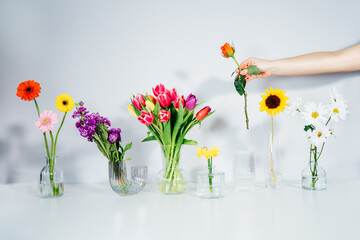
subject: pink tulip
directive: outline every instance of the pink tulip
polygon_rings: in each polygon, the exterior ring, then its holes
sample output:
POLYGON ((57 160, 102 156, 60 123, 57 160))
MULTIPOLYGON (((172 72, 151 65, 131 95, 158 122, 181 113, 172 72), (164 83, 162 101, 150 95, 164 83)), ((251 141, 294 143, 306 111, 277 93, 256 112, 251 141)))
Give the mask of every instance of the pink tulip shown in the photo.
POLYGON ((175 108, 179 108, 180 102, 181 101, 184 108, 185 104, 185 100, 183 94, 182 96, 177 98, 174 102, 174 104, 175 108))
POLYGON ((138 109, 140 110, 144 108, 142 107, 145 106, 145 101, 144 97, 140 94, 138 93, 136 97, 133 100, 134 106, 138 109))
POLYGON ((172 100, 171 100, 170 96, 164 93, 165 94, 162 94, 158 95, 157 99, 159 102, 160 106, 166 108, 164 107, 168 107, 171 103, 172 100))
POLYGON ((161 110, 159 113, 159 121, 162 122, 166 122, 170 119, 171 113, 166 111, 167 110, 161 110))
POLYGON ((159 96, 157 95, 165 94, 166 92, 166 90, 163 84, 160 84, 158 85, 154 88, 152 88, 153 92, 156 98, 157 97, 159 96))
POLYGON ((173 90, 166 90, 166 94, 169 95, 172 101, 175 101, 178 97, 177 93, 175 88, 171 89, 173 90))
POLYGON ((142 111, 140 112, 142 113, 140 117, 138 117, 138 120, 142 123, 146 125, 146 126, 151 125, 154 119, 154 115, 150 112, 142 111))

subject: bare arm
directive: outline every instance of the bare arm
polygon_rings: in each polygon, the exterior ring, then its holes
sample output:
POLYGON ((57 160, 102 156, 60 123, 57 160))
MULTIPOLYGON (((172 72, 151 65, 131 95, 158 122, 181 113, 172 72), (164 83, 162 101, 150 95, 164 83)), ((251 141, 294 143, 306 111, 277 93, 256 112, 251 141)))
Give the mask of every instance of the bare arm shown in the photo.
POLYGON ((254 78, 265 77, 272 75, 286 75, 290 76, 297 75, 306 75, 326 73, 360 71, 360 43, 351 47, 342 50, 331 52, 316 52, 285 59, 271 60, 266 60, 255 58, 250 58, 244 61, 240 65, 241 68, 247 67, 251 65, 257 65, 259 69, 262 73, 255 76, 246 76, 248 82, 254 78))

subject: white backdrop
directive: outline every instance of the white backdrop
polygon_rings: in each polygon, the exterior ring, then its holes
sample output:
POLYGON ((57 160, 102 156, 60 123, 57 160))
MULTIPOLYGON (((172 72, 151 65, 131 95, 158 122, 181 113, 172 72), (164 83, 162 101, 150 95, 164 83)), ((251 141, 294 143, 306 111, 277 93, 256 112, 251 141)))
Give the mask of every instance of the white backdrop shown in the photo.
MULTIPOLYGON (((341 49, 360 42, 360 35, 360 1, 268 1, 264 0, 254 1, 80 1, 67 0, 59 1, 10 1, 0 0, 0 110, 0 182, 36 182, 44 162, 45 150, 41 133, 34 127, 36 116, 34 104, 22 101, 16 95, 16 88, 20 82, 32 79, 41 83, 42 93, 38 99, 41 109, 55 110, 54 101, 59 94, 68 93, 77 101, 83 100, 90 111, 96 111, 110 118, 114 126, 123 129, 123 143, 133 141, 133 148, 127 156, 134 158, 129 165, 147 164, 149 168, 149 180, 153 182, 156 172, 161 169, 160 148, 156 142, 140 143, 146 134, 146 128, 128 113, 126 107, 132 94, 139 92, 151 92, 151 87, 161 82, 185 95, 192 93, 216 110, 215 114, 204 122, 201 129, 194 128, 188 137, 197 140, 201 146, 216 146, 222 149, 215 161, 217 168, 226 171, 227 182, 232 180, 233 151, 250 148, 255 151, 257 164, 257 179, 263 179, 265 153, 270 125, 269 117, 258 110, 260 95, 269 87, 285 89, 290 98, 300 96, 305 100, 328 103, 330 89, 336 86, 348 101, 351 114, 346 122, 340 122, 337 126, 338 135, 327 142, 320 164, 327 170, 328 177, 341 179, 360 178, 359 120, 360 72, 296 77, 273 77, 255 80, 248 85, 249 101, 250 131, 245 130, 243 110, 243 101, 234 90, 231 74, 235 67, 232 60, 221 58, 220 46, 227 41, 235 43, 237 60, 253 56, 270 59, 282 58, 315 51, 329 51, 341 49)), ((74 125, 75 121, 70 116, 66 121, 60 136, 57 150, 67 183, 107 182, 107 162, 93 143, 89 143, 79 135, 74 125)), ((282 148, 284 178, 293 181, 300 181, 301 172, 308 162, 308 145, 302 130, 304 123, 282 113, 274 122, 282 148)), ((195 147, 184 147, 182 164, 189 172, 193 181, 197 170, 206 165, 205 160, 197 158, 195 147)))

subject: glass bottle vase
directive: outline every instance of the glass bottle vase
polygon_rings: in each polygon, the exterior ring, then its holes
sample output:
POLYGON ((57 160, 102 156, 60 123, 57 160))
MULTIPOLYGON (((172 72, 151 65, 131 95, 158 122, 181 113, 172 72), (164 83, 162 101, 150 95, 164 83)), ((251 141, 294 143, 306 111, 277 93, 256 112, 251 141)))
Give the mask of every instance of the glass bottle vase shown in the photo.
POLYGON ((270 133, 268 138, 268 142, 267 155, 265 165, 265 177, 267 185, 275 189, 280 188, 282 180, 282 164, 280 154, 280 146, 277 137, 273 135, 275 134, 270 133))
POLYGON ((120 195, 132 195, 137 193, 141 191, 145 187, 147 175, 147 166, 136 166, 131 168, 131 176, 128 180, 127 172, 126 161, 122 161, 112 162, 108 161, 109 178, 109 182, 112 190, 120 195))
POLYGON ((161 153, 162 157, 163 167, 158 173, 156 179, 158 188, 162 193, 167 194, 179 194, 183 193, 186 189, 188 182, 189 177, 187 173, 183 169, 179 167, 181 152, 181 146, 173 145, 161 145, 161 153))
POLYGON ((303 169, 302 174, 302 188, 306 190, 325 190, 327 187, 327 182, 326 173, 324 169, 320 166, 318 165, 317 161, 311 161, 308 165, 308 166, 303 169))
POLYGON ((57 164, 57 161, 58 157, 53 156, 55 157, 45 157, 46 161, 46 165, 43 168, 40 173, 40 197, 45 198, 53 198, 62 196, 64 192, 64 188, 63 171, 61 167, 57 164))
POLYGON ((202 198, 219 198, 224 196, 225 174, 223 171, 216 171, 215 167, 210 167, 205 170, 197 172, 197 195, 202 198))

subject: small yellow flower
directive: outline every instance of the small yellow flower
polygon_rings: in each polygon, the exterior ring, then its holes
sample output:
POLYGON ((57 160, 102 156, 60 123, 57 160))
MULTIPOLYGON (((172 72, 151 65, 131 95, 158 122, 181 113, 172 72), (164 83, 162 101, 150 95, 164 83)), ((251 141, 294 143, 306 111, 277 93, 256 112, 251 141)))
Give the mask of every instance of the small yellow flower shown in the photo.
POLYGON ((56 107, 59 111, 64 112, 68 112, 72 110, 72 109, 75 105, 75 103, 72 97, 67 94, 62 94, 58 96, 55 101, 56 105, 56 107))
POLYGON ((138 117, 135 112, 132 105, 131 104, 127 106, 127 108, 131 115, 135 117, 135 118, 139 118, 138 117))
POLYGON ((151 111, 154 111, 155 107, 154 103, 152 101, 146 100, 145 105, 146 103, 146 107, 151 111))
POLYGON ((279 89, 275 89, 275 90, 270 87, 270 92, 267 88, 266 91, 266 95, 261 95, 261 96, 263 100, 259 103, 261 112, 266 111, 270 116, 270 114, 274 116, 275 116, 281 112, 283 112, 285 108, 285 106, 288 106, 288 103, 286 101, 290 98, 286 96, 285 97, 286 91, 281 90, 279 89))
POLYGON ((205 148, 207 150, 204 150, 204 154, 203 154, 206 159, 210 159, 208 158, 212 157, 211 152, 212 151, 205 148))
POLYGON ((203 148, 199 147, 198 149, 197 147, 198 154, 197 152, 197 157, 201 158, 202 155, 203 157, 203 148))
POLYGON ((220 148, 216 148, 214 145, 211 150, 209 150, 212 157, 216 157, 219 155, 217 154, 220 150, 220 148))

